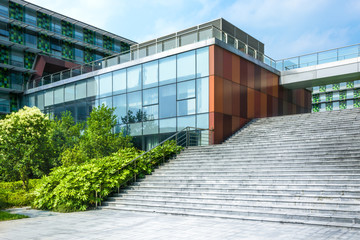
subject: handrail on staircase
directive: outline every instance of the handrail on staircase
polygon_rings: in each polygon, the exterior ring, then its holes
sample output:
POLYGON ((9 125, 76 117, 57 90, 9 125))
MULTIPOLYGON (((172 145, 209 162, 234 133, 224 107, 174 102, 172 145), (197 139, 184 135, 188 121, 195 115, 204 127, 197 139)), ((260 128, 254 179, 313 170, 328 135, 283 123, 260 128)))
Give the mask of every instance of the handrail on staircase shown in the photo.
MULTIPOLYGON (((122 169, 123 170, 128 167, 132 165, 134 166, 134 169, 136 169, 136 165, 138 160, 143 159, 147 155, 144 160, 148 163, 151 161, 147 161, 152 155, 152 151, 156 148, 163 145, 167 142, 171 140, 176 140, 176 145, 187 148, 190 146, 204 146, 213 144, 213 129, 208 129, 192 127, 188 126, 172 135, 156 145, 150 149, 141 154, 120 168, 117 172, 118 175, 122 169)), ((96 201, 95 200, 96 209, 98 206, 98 202, 101 206, 101 195, 99 201, 98 200, 98 191, 95 191, 95 195, 96 201)), ((134 170, 132 179, 135 183, 136 181, 137 174, 134 170)), ((118 186, 118 194, 120 191, 120 186, 118 186)), ((162 160, 165 162, 165 155, 162 160)), ((176 152, 175 155, 176 157, 176 152)), ((101 190, 101 185, 100 188, 101 190)))

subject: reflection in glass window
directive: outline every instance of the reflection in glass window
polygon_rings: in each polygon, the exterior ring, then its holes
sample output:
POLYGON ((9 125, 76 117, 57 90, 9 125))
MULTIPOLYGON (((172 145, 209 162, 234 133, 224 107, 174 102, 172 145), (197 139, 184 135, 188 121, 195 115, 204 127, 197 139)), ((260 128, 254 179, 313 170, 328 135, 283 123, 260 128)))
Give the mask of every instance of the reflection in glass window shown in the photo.
POLYGON ((209 81, 208 77, 204 77, 206 78, 202 78, 195 80, 197 81, 196 86, 196 105, 197 113, 202 113, 209 112, 209 81))
POLYGON ((144 135, 153 134, 158 134, 158 129, 159 125, 158 120, 152 120, 154 121, 149 121, 143 122, 143 133, 144 135))
POLYGON ((44 93, 38 93, 36 97, 36 105, 40 110, 44 110, 44 93))
POLYGON ((159 117, 162 118, 172 117, 176 116, 176 86, 177 85, 173 84, 171 85, 167 85, 159 88, 159 117))
POLYGON ((191 80, 193 81, 188 81, 180 83, 178 83, 177 88, 177 98, 178 100, 183 99, 191 98, 195 97, 195 80, 191 80))
POLYGON ((168 119, 164 119, 159 121, 160 130, 160 134, 161 133, 176 132, 176 118, 170 118, 168 119))
POLYGON ((157 104, 158 102, 158 88, 151 88, 153 89, 148 89, 143 91, 143 103, 144 107, 146 105, 157 104))
POLYGON ((141 88, 141 65, 139 65, 137 66, 131 67, 127 69, 127 82, 128 92, 133 91, 140 90, 141 88))
POLYGON ((96 100, 96 106, 102 106, 102 105, 106 106, 110 108, 112 108, 112 97, 106 97, 108 98, 104 98, 96 100))
POLYGON ((135 92, 127 94, 128 108, 127 117, 130 119, 129 122, 137 122, 142 121, 142 100, 141 91, 137 91, 139 92, 135 92))
POLYGON ((191 116, 179 117, 177 119, 177 130, 180 131, 185 128, 188 127, 195 127, 195 115, 191 116))
POLYGON ((177 58, 177 81, 183 81, 195 78, 195 51, 190 51, 178 55, 177 58))
POLYGON ((68 84, 70 85, 66 85, 65 88, 65 101, 73 101, 75 98, 75 85, 73 84, 68 84))
POLYGON ((129 124, 128 130, 130 135, 133 136, 137 136, 142 135, 142 122, 138 122, 138 123, 129 124))
POLYGON ((60 88, 56 88, 54 91, 54 104, 56 104, 63 103, 64 101, 64 88, 62 87, 58 87, 60 88))
POLYGON ((87 81, 87 97, 94 97, 98 96, 98 80, 97 76, 96 78, 92 77, 94 78, 89 78, 87 81))
POLYGON ((143 116, 144 114, 143 120, 151 120, 158 119, 158 105, 153 105, 151 106, 143 107, 143 116))
POLYGON ((127 114, 126 109, 126 94, 121 94, 123 95, 118 95, 113 97, 113 105, 115 108, 114 114, 117 116, 117 122, 121 124, 122 122, 122 117, 123 119, 126 115, 127 114))
POLYGON ((177 114, 178 116, 182 116, 186 115, 195 114, 195 99, 188 99, 190 100, 186 100, 178 101, 177 104, 177 114))
POLYGON ((126 69, 122 69, 124 70, 121 70, 113 72, 113 94, 115 95, 123 93, 127 92, 126 91, 126 69))
POLYGON ((99 76, 99 80, 100 90, 99 88, 100 97, 104 97, 111 96, 112 92, 112 73, 108 73, 99 76))
POLYGON ((159 60, 159 84, 162 85, 176 82, 176 56, 173 56, 169 57, 162 59, 159 60))
POLYGON ((196 77, 204 77, 209 75, 209 51, 208 47, 204 48, 198 49, 196 51, 196 73, 196 77))
POLYGON ((209 114, 199 114, 198 116, 197 114, 196 120, 197 118, 196 124, 197 128, 199 128, 208 129, 209 127, 209 114))
POLYGON ((76 111, 77 117, 76 117, 78 122, 86 121, 87 115, 86 107, 86 103, 84 102, 79 102, 74 106, 76 107, 76 111))
POLYGON ((155 61, 144 64, 143 65, 143 88, 148 88, 158 86, 158 61, 155 61))
POLYGON ((53 105, 53 90, 47 90, 45 93, 45 106, 48 106, 53 105))

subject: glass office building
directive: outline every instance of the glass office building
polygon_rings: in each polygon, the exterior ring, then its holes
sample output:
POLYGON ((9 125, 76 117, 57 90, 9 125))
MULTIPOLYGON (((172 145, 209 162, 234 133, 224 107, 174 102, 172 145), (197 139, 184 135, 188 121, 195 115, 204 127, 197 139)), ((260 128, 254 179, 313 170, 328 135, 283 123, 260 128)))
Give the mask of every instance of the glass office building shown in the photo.
POLYGON ((17 110, 21 103, 21 97, 24 90, 24 86, 28 81, 34 77, 39 77, 77 66, 77 65, 98 60, 108 56, 129 50, 131 45, 135 44, 135 42, 89 25, 41 7, 22 0, 0 0, 0 114, 5 114, 17 110))

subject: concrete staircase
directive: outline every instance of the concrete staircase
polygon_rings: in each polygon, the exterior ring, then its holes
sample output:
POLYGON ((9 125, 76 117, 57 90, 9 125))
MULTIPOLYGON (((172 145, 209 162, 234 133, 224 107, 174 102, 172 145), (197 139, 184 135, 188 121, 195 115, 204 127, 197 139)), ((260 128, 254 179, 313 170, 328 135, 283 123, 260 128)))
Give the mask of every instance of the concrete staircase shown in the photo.
POLYGON ((360 228, 360 109, 347 110, 259 119, 234 135, 221 145, 189 148, 168 163, 162 166, 149 176, 110 198, 104 203, 103 208, 172 214, 219 217, 224 218, 310 224, 360 228))

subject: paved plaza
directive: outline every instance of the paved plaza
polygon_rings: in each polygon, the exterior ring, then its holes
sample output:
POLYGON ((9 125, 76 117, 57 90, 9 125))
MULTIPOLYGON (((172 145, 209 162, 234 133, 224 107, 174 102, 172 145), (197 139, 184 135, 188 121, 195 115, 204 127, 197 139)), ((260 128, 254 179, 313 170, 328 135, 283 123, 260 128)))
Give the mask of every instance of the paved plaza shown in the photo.
POLYGON ((167 215, 152 213, 139 213, 111 210, 96 210, 83 212, 69 213, 56 213, 33 210, 20 209, 13 211, 33 216, 30 218, 10 221, 0 222, 0 240, 12 239, 16 240, 25 239, 120 239, 172 239, 237 239, 255 239, 259 240, 268 239, 275 240, 279 239, 288 240, 292 240, 301 239, 305 240, 338 239, 360 239, 360 230, 343 228, 336 228, 306 225, 273 223, 253 221, 246 221, 222 219, 167 215))

